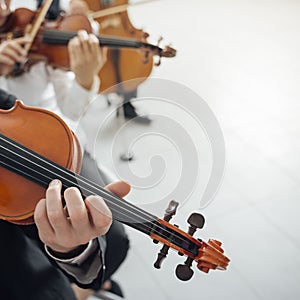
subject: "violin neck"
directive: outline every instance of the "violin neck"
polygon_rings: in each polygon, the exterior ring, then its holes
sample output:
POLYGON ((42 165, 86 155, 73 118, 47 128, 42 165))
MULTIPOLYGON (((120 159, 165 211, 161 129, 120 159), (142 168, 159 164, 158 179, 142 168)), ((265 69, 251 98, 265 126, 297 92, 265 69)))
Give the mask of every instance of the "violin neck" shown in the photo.
POLYGON ((150 236, 158 237, 167 243, 175 245, 175 249, 182 249, 193 257, 197 255, 199 245, 180 233, 176 227, 175 231, 167 221, 162 221, 155 216, 102 188, 95 183, 55 163, 0 133, 0 166, 42 186, 46 188, 53 179, 59 179, 62 183, 62 193, 68 188, 74 186, 79 189, 84 199, 90 195, 97 195, 103 198, 105 202, 111 211, 114 219, 150 236))
MULTIPOLYGON (((117 38, 109 36, 97 36, 98 39, 101 46, 105 46, 113 48, 127 48, 138 49, 148 44, 141 42, 137 40, 121 38, 117 38)), ((69 40, 76 36, 78 32, 69 31, 49 30, 45 30, 43 34, 43 38, 42 39, 43 43, 47 44, 62 45, 66 46, 68 44, 69 40)))

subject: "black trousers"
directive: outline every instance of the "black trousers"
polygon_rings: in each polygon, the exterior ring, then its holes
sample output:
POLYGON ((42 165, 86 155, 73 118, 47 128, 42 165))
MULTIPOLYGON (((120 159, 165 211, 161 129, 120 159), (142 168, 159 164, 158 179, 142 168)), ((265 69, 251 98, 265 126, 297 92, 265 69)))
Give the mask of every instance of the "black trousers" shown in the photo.
POLYGON ((26 226, 20 226, 9 223, 5 221, 0 221, 0 236, 1 240, 0 255, 0 299, 21 300, 76 300, 70 285, 69 279, 64 275, 62 271, 51 262, 43 250, 43 246, 37 236, 36 228, 34 225, 26 226))

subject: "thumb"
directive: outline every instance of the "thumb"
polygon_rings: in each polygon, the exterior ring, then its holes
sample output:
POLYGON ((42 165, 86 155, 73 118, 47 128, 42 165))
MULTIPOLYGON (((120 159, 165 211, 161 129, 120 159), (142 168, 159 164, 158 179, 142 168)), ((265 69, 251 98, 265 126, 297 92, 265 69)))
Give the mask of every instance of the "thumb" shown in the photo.
POLYGON ((122 197, 126 196, 129 192, 131 188, 130 184, 124 181, 120 181, 109 184, 104 188, 116 195, 120 197, 122 197))

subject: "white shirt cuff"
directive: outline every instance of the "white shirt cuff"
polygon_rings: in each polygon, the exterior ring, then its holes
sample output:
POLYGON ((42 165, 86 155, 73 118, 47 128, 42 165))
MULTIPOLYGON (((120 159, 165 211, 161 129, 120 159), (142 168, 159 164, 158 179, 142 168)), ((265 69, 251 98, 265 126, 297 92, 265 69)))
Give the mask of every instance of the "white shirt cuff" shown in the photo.
POLYGON ((51 251, 48 247, 47 245, 44 245, 47 255, 59 262, 71 264, 77 264, 79 265, 86 260, 95 249, 97 242, 96 240, 90 240, 87 246, 82 253, 81 252, 78 256, 71 258, 64 259, 56 257, 52 254, 49 252, 51 251))

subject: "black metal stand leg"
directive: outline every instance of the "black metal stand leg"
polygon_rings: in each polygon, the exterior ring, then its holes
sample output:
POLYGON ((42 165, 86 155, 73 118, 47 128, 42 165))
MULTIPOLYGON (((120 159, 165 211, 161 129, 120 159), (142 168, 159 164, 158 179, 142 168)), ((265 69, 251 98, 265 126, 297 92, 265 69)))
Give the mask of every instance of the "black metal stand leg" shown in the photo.
MULTIPOLYGON (((130 148, 128 146, 128 142, 126 138, 126 133, 125 131, 124 142, 126 151, 120 155, 120 159, 123 161, 130 161, 134 159, 134 154, 128 150, 126 149, 130 148)), ((129 101, 127 97, 124 95, 122 95, 123 99, 122 102, 122 106, 119 107, 117 113, 117 117, 121 119, 125 123, 127 120, 125 116, 124 107, 123 108, 124 103, 125 103, 129 101)), ((136 96, 136 92, 135 90, 135 94, 136 96)))

